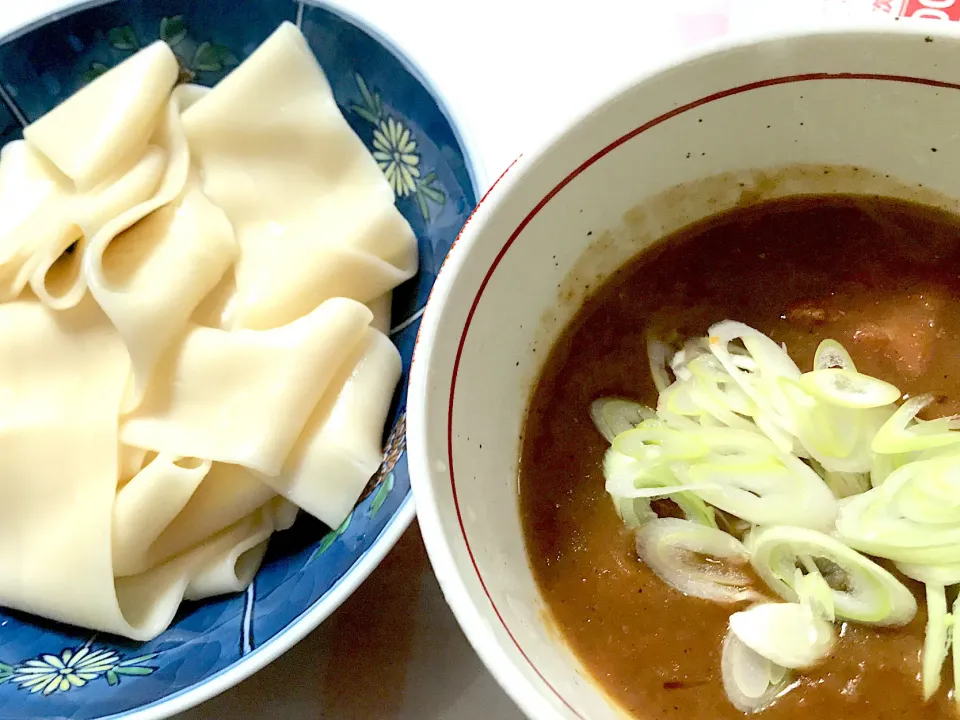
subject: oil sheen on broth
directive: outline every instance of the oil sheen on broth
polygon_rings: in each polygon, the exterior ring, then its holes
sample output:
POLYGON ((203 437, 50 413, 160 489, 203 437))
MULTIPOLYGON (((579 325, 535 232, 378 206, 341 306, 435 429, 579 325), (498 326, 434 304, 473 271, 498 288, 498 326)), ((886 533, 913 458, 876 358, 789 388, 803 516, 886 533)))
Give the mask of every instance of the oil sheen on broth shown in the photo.
MULTIPOLYGON (((602 396, 632 397, 655 407, 657 395, 646 362, 646 336, 676 330, 681 337, 704 335, 709 325, 728 318, 743 321, 785 345, 802 370, 809 370, 818 343, 829 336, 848 348, 860 371, 895 383, 905 394, 935 391, 940 399, 926 414, 934 417, 960 411, 960 303, 960 216, 889 198, 834 195, 776 200, 715 216, 680 231, 630 262, 586 302, 551 352, 533 393, 525 427, 520 466, 520 498, 525 536, 534 574, 558 629, 598 683, 622 707, 644 720, 738 718, 743 715, 729 703, 720 681, 720 651, 730 612, 743 606, 725 606, 685 596, 667 586, 637 559, 632 540, 604 489, 601 461, 608 444, 592 425, 589 403, 602 396)), ((905 627, 885 630, 845 623, 829 660, 800 675, 800 685, 761 713, 764 718, 897 718, 903 720, 957 717, 947 681, 930 703, 923 703, 919 679, 925 620, 923 602, 915 619, 905 627)), ((920 598, 923 586, 904 580, 920 598)))

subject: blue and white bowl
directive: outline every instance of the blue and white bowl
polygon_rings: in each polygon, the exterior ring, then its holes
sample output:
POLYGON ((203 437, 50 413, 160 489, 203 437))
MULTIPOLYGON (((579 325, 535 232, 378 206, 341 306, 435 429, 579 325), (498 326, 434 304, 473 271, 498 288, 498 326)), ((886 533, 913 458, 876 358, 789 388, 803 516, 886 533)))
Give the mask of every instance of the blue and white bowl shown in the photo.
MULTIPOLYGON (((0 40, 0 145, 20 137, 23 125, 33 121, 96 76, 158 37, 167 40, 180 58, 185 75, 202 84, 214 84, 260 44, 284 19, 298 23, 326 72, 343 113, 377 159, 395 191, 398 206, 417 233, 420 252, 420 274, 394 293, 392 338, 402 354, 404 374, 388 424, 384 459, 371 492, 340 527, 332 530, 303 516, 291 531, 276 535, 256 581, 244 595, 185 605, 171 628, 151 642, 139 644, 48 622, 19 613, 0 611, 0 719, 13 720, 31 718, 161 718, 179 712, 231 687, 283 653, 323 621, 365 579, 407 527, 414 514, 405 451, 406 381, 422 309, 444 257, 475 204, 476 189, 471 160, 445 109, 422 75, 389 42, 326 9, 288 0, 119 0, 49 17, 0 40)), ((83 547, 66 547, 63 551, 82 553, 83 547)))

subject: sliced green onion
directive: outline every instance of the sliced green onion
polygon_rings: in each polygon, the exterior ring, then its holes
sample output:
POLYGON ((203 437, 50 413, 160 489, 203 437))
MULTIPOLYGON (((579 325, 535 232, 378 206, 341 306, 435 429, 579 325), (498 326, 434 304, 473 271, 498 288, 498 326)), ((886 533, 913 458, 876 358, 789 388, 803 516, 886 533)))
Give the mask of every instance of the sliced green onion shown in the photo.
POLYGON ((721 658, 722 683, 728 698, 737 709, 745 713, 756 713, 770 707, 779 697, 790 689, 790 675, 786 669, 776 665, 752 650, 739 640, 733 632, 728 632, 723 640, 721 658))
POLYGON ((642 404, 619 398, 601 398, 591 403, 591 416, 599 432, 611 443, 618 434, 634 428, 644 420, 656 418, 656 413, 642 404))
POLYGON ((649 500, 641 498, 615 498, 615 506, 619 516, 629 530, 634 530, 652 520, 657 519, 657 515, 652 509, 649 500))
MULTIPOLYGON (((956 642, 952 642, 952 657, 953 669, 954 691, 954 699, 958 706, 960 706, 960 643, 956 642)), ((960 617, 960 595, 954 601, 952 608, 952 616, 955 622, 957 617, 960 617)), ((955 625, 951 629, 955 629, 955 625)))
POLYGON ((821 573, 812 558, 804 557, 801 561, 807 570, 806 574, 799 568, 795 569, 793 587, 798 596, 799 602, 808 606, 818 615, 831 622, 836 619, 833 591, 821 573))
POLYGON ((814 365, 814 370, 820 370, 832 368, 840 368, 850 370, 856 373, 856 367, 851 357, 844 347, 837 341, 830 339, 825 339, 820 344, 815 352, 814 365))
POLYGON ((720 509, 756 525, 792 525, 824 529, 832 528, 837 512, 836 499, 821 479, 809 466, 792 456, 779 453, 775 455, 759 455, 737 462, 710 457, 687 468, 675 468, 688 476, 684 478, 689 485, 701 488, 695 491, 703 500, 720 509))
POLYGON ((960 487, 960 468, 949 458, 940 457, 929 460, 909 462, 891 473, 881 485, 865 493, 842 500, 836 524, 837 536, 850 547, 898 562, 934 565, 960 563, 960 525, 950 519, 957 516, 960 487))
POLYGON ((771 663, 768 673, 771 684, 776 684, 783 680, 789 676, 789 671, 787 668, 777 665, 771 663))
POLYGON ((960 584, 960 563, 932 565, 915 563, 896 563, 897 570, 907 577, 928 584, 948 586, 960 584))
POLYGON ((914 459, 915 454, 879 454, 873 453, 870 472, 870 478, 871 486, 875 488, 882 484, 886 479, 891 474, 901 466, 914 459))
POLYGON ((691 404, 696 407, 700 415, 707 414, 712 417, 723 426, 751 431, 756 427, 754 423, 742 415, 755 413, 756 409, 749 397, 735 386, 724 387, 717 383, 709 380, 697 378, 687 384, 687 393, 691 404))
POLYGON ((870 477, 870 473, 856 473, 846 472, 824 471, 823 480, 833 493, 835 497, 839 499, 863 493, 870 489, 871 485, 870 477))
POLYGON ((696 434, 697 439, 706 445, 711 459, 725 458, 739 460, 748 460, 759 456, 766 457, 777 454, 777 449, 770 439, 758 431, 748 431, 734 428, 716 427, 714 428, 700 428, 696 434))
POLYGON ((926 590, 927 611, 928 615, 922 657, 922 679, 924 699, 929 700, 940 686, 942 675, 942 667, 951 645, 953 630, 953 616, 947 613, 946 595, 944 586, 928 584, 926 590))
POLYGON ((663 427, 651 427, 641 423, 638 427, 619 434, 615 437, 612 447, 618 452, 640 460, 662 462, 695 458, 705 455, 708 450, 704 444, 689 434, 663 427))
POLYGON ((671 500, 677 504, 686 519, 701 525, 713 528, 717 528, 717 523, 714 508, 707 504, 695 494, 690 492, 677 492, 666 496, 671 500))
POLYGON ((680 416, 700 416, 704 410, 698 405, 692 395, 693 384, 687 383, 674 383, 659 394, 657 411, 659 416, 665 419, 669 418, 668 412, 680 416))
POLYGON ((723 321, 712 326, 708 332, 710 350, 716 354, 721 345, 728 352, 726 346, 738 339, 742 341, 749 355, 756 363, 760 371, 765 371, 775 375, 782 375, 795 378, 800 376, 800 370, 782 347, 762 333, 751 327, 735 321, 723 321))
POLYGON ((663 391, 672 383, 667 369, 667 363, 670 356, 672 354, 670 349, 663 341, 653 338, 648 338, 647 343, 647 353, 650 370, 656 387, 659 392, 663 391))
POLYGON ((883 626, 898 626, 906 624, 915 616, 917 605, 912 593, 891 573, 836 539, 810 529, 786 526, 765 528, 751 534, 748 544, 754 569, 773 591, 789 602, 799 601, 795 572, 798 561, 805 556, 812 558, 819 568, 822 563, 829 571, 821 570, 831 587, 836 618, 883 626))
POLYGON ((711 399, 724 410, 734 411, 733 418, 706 406, 702 408, 726 426, 740 426, 745 414, 784 452, 816 459, 829 471, 862 473, 870 471, 871 461, 870 442, 876 430, 893 412, 891 402, 899 397, 899 390, 883 381, 856 373, 851 360, 848 367, 825 366, 847 363, 848 357, 839 344, 821 346, 820 368, 803 375, 783 348, 758 331, 740 323, 724 322, 710 329, 710 349, 737 387, 740 394, 730 396, 740 405, 736 410, 731 402, 717 403, 716 392, 711 399), (740 339, 757 367, 748 373, 737 365, 735 347, 730 342, 740 339), (885 409, 880 415, 867 412, 877 407, 885 409), (739 399, 741 393, 750 401, 749 406, 739 399))
POLYGON ((876 378, 843 368, 826 368, 803 374, 799 379, 801 385, 817 397, 840 407, 855 408, 874 408, 892 404, 900 398, 901 392, 897 387, 876 378))
MULTIPOLYGON (((747 713, 767 707, 791 687, 790 669, 810 667, 828 654, 835 643, 834 619, 884 626, 903 626, 917 614, 916 598, 896 577, 860 552, 893 560, 903 574, 926 583, 929 609, 923 660, 923 692, 928 699, 935 693, 951 640, 954 614, 947 613, 945 586, 960 585, 960 416, 924 421, 917 416, 933 396, 912 397, 897 407, 901 391, 890 383, 859 373, 849 353, 837 341, 823 340, 815 353, 813 371, 803 374, 781 344, 745 324, 727 321, 712 326, 707 338, 688 338, 677 353, 663 340, 649 339, 646 352, 659 394, 656 412, 627 400, 603 397, 590 407, 594 423, 611 445, 604 458, 605 486, 626 526, 634 531, 638 556, 667 584, 685 594, 724 603, 758 599, 746 563, 787 603, 761 605, 733 614, 723 648, 723 684, 733 704, 747 713), (658 518, 650 505, 659 496, 675 502, 686 519, 658 518)), ((955 684, 960 684, 960 653, 954 645, 955 684)))
POLYGON ((960 525, 960 466, 951 460, 945 461, 918 461, 915 466, 924 465, 926 472, 915 477, 915 481, 905 483, 891 501, 895 504, 897 510, 903 518, 919 523, 939 525, 960 525))
POLYGON ((918 413, 935 399, 932 395, 927 394, 911 398, 904 402, 883 426, 877 432, 872 441, 872 450, 877 453, 901 453, 928 450, 954 444, 960 442, 960 432, 950 429, 950 422, 933 421, 926 423, 917 420, 918 413))
POLYGON ((864 473, 870 470, 872 463, 871 441, 877 430, 893 412, 892 407, 872 408, 858 408, 844 407, 819 397, 798 382, 787 378, 779 378, 778 384, 792 406, 794 431, 801 448, 828 471, 864 473))
POLYGON ((660 518, 644 524, 636 533, 636 546, 638 555, 659 578, 683 594, 723 603, 732 603, 755 598, 757 594, 749 588, 750 577, 746 570, 749 558, 747 551, 740 542, 723 531, 678 518, 660 518))
POLYGON ((719 510, 715 510, 715 518, 717 523, 717 527, 739 539, 743 542, 743 538, 748 534, 752 527, 751 524, 735 516, 719 510))
POLYGON ((787 402, 777 384, 778 378, 785 377, 796 380, 800 375, 800 371, 782 348, 758 331, 741 323, 726 321, 709 328, 709 347, 732 379, 755 404, 756 408, 753 418, 756 423, 781 450, 792 450, 794 440, 789 432, 790 417, 784 417, 783 411, 787 402), (743 342, 749 358, 756 367, 749 372, 741 368, 742 362, 731 343, 738 339, 743 342))
MULTIPOLYGON (((960 444, 951 444, 922 451, 918 453, 906 453, 900 456, 902 459, 900 463, 901 465, 914 460, 922 461, 939 459, 944 460, 949 459, 960 465, 960 444)), ((918 429, 925 430, 932 425, 942 423, 942 427, 947 430, 952 429, 957 419, 951 416, 950 418, 941 418, 923 423, 918 429)))
POLYGON ((733 380, 714 355, 710 354, 708 347, 704 342, 702 348, 699 344, 696 349, 700 352, 691 359, 687 361, 685 365, 690 372, 691 376, 703 380, 721 384, 733 382, 733 380))
POLYGON ((699 358, 705 354, 709 354, 706 342, 704 338, 688 338, 684 343, 682 348, 677 352, 669 362, 669 366, 678 380, 688 380, 693 377, 693 372, 690 366, 699 358))
POLYGON ((814 407, 805 410, 797 408, 795 418, 797 438, 808 455, 822 465, 825 469, 836 472, 859 472, 869 468, 870 458, 866 451, 870 448, 860 448, 861 426, 855 412, 843 408, 828 406, 818 402, 814 407))
POLYGON ((621 494, 618 492, 621 487, 628 488, 634 487, 635 481, 646 473, 648 468, 645 464, 635 458, 622 454, 610 448, 605 452, 603 460, 603 472, 608 492, 614 495, 621 494))
MULTIPOLYGON (((669 470, 661 463, 643 461, 610 448, 604 455, 603 466, 606 492, 616 497, 652 497, 649 493, 636 493, 637 489, 652 487, 661 488, 671 484, 677 484, 669 470)), ((653 493, 653 498, 662 493, 653 493)))
POLYGON ((652 470, 634 458, 620 453, 612 448, 605 453, 603 465, 607 491, 614 500, 618 513, 629 529, 635 529, 658 516, 650 507, 650 498, 665 496, 676 503, 688 520, 710 527, 717 527, 714 510, 695 494, 686 490, 686 486, 677 486, 670 472, 662 468, 652 470))
POLYGON ((731 615, 729 622, 731 631, 750 649, 775 664, 790 669, 799 669, 813 667, 829 655, 835 645, 835 633, 833 625, 813 611, 810 606, 798 603, 764 603, 731 615))

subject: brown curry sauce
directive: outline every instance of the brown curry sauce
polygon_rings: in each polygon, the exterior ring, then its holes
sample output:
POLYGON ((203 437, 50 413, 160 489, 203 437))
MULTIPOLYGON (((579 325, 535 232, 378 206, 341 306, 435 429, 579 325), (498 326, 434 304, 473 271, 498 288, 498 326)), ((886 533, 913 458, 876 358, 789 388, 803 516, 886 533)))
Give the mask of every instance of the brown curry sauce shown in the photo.
MULTIPOLYGON (((637 560, 632 543, 604 490, 601 461, 606 444, 590 421, 589 405, 595 398, 612 395, 636 398, 655 406, 656 394, 646 360, 646 333, 677 330, 681 337, 704 334, 710 324, 725 319, 742 320, 784 343, 803 370, 810 369, 815 348, 827 336, 847 346, 860 370, 895 383, 904 393, 935 392, 944 397, 932 416, 960 411, 960 256, 960 217, 894 199, 837 195, 776 200, 713 217, 678 232, 632 260, 587 301, 552 350, 533 393, 525 428, 520 467, 521 514, 533 572, 557 627, 599 685, 626 710, 645 720, 706 720, 743 717, 726 699, 720 680, 720 647, 729 614, 738 608, 686 597, 665 585, 637 560)), ((931 703, 923 704, 919 679, 925 616, 922 603, 917 618, 904 629, 880 629, 843 625, 833 657, 801 677, 801 684, 760 715, 766 720, 805 718, 858 718, 912 720, 955 717, 948 660, 941 689, 931 703)))

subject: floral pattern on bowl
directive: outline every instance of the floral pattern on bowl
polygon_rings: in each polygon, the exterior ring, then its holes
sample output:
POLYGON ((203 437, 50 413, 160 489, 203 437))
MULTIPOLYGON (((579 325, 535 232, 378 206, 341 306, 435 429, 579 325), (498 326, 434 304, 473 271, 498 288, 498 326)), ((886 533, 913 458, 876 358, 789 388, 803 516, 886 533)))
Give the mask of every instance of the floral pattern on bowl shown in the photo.
POLYGON ((413 515, 405 450, 406 382, 422 309, 444 257, 475 203, 475 188, 468 157, 443 109, 413 67, 388 45, 329 10, 287 0, 245 0, 241 13, 233 0, 116 0, 44 22, 0 43, 0 145, 21 136, 21 128, 143 46, 161 37, 172 46, 180 61, 182 79, 211 85, 247 56, 285 19, 298 23, 325 70, 342 111, 379 164, 396 195, 398 206, 418 234, 421 273, 394 293, 392 337, 403 357, 403 376, 387 426, 384 462, 357 508, 339 528, 331 529, 303 515, 292 530, 276 535, 254 584, 242 595, 185 604, 172 627, 155 640, 140 644, 43 621, 22 613, 0 610, 0 717, 9 720, 42 717, 71 718, 158 718, 186 708, 237 682, 273 658, 332 611, 343 598, 342 588, 368 555, 379 553, 413 515))
POLYGON ((55 692, 65 692, 71 689, 83 687, 89 682, 103 678, 110 686, 119 685, 121 676, 141 676, 151 674, 158 668, 145 664, 157 657, 156 652, 127 659, 111 649, 94 648, 92 638, 79 647, 72 649, 65 649, 58 655, 45 654, 12 666, 5 663, 0 663, 0 683, 9 682, 15 684, 22 690, 49 695, 55 692))

